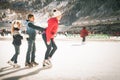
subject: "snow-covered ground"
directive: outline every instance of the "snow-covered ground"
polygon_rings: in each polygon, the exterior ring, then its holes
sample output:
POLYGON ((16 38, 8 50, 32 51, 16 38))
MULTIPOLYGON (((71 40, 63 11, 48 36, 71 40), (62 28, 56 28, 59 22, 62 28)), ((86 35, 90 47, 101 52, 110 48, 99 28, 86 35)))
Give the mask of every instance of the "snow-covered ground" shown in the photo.
POLYGON ((36 62, 39 62, 39 66, 34 67, 29 69, 26 69, 24 66, 27 49, 27 41, 25 40, 22 41, 21 49, 20 54, 18 58, 18 64, 22 65, 21 66, 21 68, 16 69, 10 68, 12 67, 6 68, 5 67, 9 66, 6 62, 11 58, 14 53, 14 48, 12 44, 12 39, 8 38, 10 39, 0 40, 0 69, 3 69, 1 70, 0 71, 0 80, 120 80, 120 42, 118 41, 90 41, 88 40, 85 45, 81 45, 81 39, 68 39, 62 38, 64 39, 57 38, 56 41, 58 48, 52 59, 53 68, 42 70, 42 64, 44 57, 46 49, 45 45, 42 39, 40 38, 39 37, 36 41, 36 62))

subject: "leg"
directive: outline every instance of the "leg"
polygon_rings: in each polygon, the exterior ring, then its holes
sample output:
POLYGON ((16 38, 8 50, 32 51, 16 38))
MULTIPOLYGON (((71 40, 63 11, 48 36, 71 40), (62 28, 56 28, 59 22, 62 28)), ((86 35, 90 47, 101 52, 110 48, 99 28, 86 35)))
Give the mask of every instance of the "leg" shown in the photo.
POLYGON ((15 50, 16 52, 14 60, 14 63, 17 63, 17 59, 20 52, 20 46, 15 45, 15 50))
POLYGON ((33 42, 32 41, 28 41, 28 48, 26 56, 26 63, 30 63, 30 57, 32 50, 33 42))
POLYGON ((31 62, 34 62, 35 60, 35 55, 36 49, 35 40, 33 43, 32 49, 31 62))
POLYGON ((37 65, 39 64, 36 62, 35 61, 35 55, 36 49, 35 40, 33 43, 32 51, 31 60, 31 64, 32 66, 37 65))
POLYGON ((52 39, 51 42, 53 48, 49 55, 50 59, 51 58, 57 49, 57 47, 54 41, 54 39, 52 39))
POLYGON ((11 61, 14 61, 14 63, 17 63, 17 57, 19 53, 19 46, 15 45, 14 44, 15 49, 15 53, 13 57, 12 56, 11 61))
POLYGON ((85 42, 85 37, 83 37, 82 42, 85 42))
POLYGON ((42 37, 44 41, 47 48, 45 55, 45 59, 48 59, 50 51, 51 51, 51 46, 52 48, 51 43, 48 45, 46 39, 46 34, 42 34, 42 37))

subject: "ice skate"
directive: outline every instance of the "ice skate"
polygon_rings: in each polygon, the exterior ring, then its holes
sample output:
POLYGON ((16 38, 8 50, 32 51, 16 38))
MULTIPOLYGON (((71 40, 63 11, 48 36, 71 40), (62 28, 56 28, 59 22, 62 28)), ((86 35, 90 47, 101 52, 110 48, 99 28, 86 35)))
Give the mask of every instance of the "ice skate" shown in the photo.
POLYGON ((31 65, 35 66, 40 65, 36 62, 31 62, 31 65))
POLYGON ((30 63, 25 63, 25 66, 30 68, 34 66, 30 63))
POLYGON ((21 66, 16 63, 14 63, 13 66, 15 68, 21 68, 19 67, 21 66))
POLYGON ((6 62, 10 65, 13 66, 14 64, 14 62, 10 60, 11 61, 6 62))
POLYGON ((50 68, 48 67, 52 67, 52 65, 50 61, 51 60, 44 60, 43 65, 43 67, 50 68))

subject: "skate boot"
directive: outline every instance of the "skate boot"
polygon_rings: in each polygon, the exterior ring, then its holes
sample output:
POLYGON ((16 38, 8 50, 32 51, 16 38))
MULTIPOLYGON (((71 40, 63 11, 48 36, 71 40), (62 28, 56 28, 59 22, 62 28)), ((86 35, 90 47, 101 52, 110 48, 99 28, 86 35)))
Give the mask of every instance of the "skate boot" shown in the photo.
POLYGON ((34 66, 30 63, 25 63, 25 66, 30 68, 34 66))
POLYGON ((49 60, 44 60, 43 65, 43 67, 52 67, 51 61, 49 60))
POLYGON ((21 66, 16 63, 14 63, 13 67, 16 68, 21 68, 19 67, 21 66))
POLYGON ((30 63, 34 66, 40 65, 36 62, 32 62, 30 63))
POLYGON ((52 64, 50 59, 52 58, 50 57, 48 57, 49 64, 52 68, 52 64))
POLYGON ((6 62, 10 65, 13 66, 14 64, 14 62, 10 60, 11 61, 6 62))

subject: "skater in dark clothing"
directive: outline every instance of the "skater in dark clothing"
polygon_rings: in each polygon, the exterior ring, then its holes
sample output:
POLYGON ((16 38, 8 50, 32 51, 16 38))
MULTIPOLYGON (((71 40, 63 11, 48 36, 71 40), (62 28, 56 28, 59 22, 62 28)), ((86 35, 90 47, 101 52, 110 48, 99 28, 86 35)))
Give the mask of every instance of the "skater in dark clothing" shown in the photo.
POLYGON ((14 21, 12 25, 12 29, 11 32, 13 36, 13 40, 12 44, 13 44, 15 49, 15 53, 11 59, 12 60, 8 61, 9 64, 16 68, 20 67, 21 66, 17 64, 17 60, 19 53, 20 55, 20 50, 21 40, 24 38, 20 35, 19 31, 21 26, 19 21, 15 20, 17 21, 14 21))
POLYGON ((28 51, 27 49, 26 59, 25 66, 32 67, 35 65, 39 65, 38 64, 35 60, 36 44, 35 46, 35 43, 36 33, 35 29, 41 31, 41 32, 44 31, 44 28, 42 28, 38 26, 34 25, 34 15, 33 14, 29 14, 28 16, 27 25, 26 24, 27 28, 27 29, 26 33, 28 34, 27 42, 28 40, 28 51))
POLYGON ((61 14, 62 16, 61 12, 55 9, 55 10, 52 11, 53 15, 53 17, 48 20, 48 26, 42 35, 44 41, 47 48, 45 55, 45 58, 43 62, 43 67, 48 66, 52 66, 52 65, 50 60, 57 49, 57 47, 55 43, 54 38, 56 34, 57 33, 59 20, 61 19, 61 14))
POLYGON ((86 27, 82 27, 84 28, 80 31, 80 35, 82 38, 82 43, 83 45, 86 40, 86 36, 88 36, 88 30, 87 32, 86 27))

